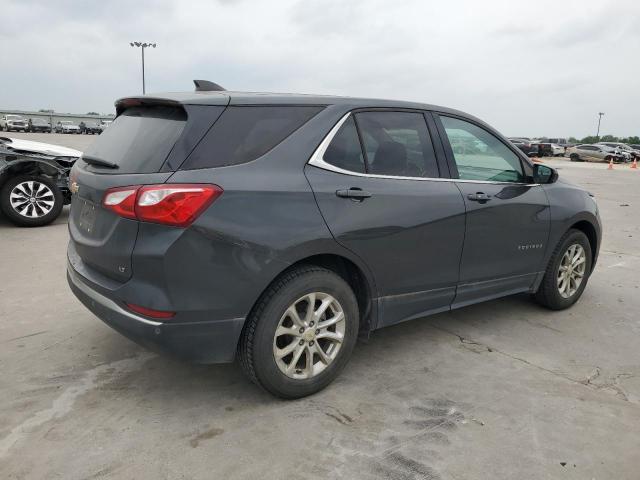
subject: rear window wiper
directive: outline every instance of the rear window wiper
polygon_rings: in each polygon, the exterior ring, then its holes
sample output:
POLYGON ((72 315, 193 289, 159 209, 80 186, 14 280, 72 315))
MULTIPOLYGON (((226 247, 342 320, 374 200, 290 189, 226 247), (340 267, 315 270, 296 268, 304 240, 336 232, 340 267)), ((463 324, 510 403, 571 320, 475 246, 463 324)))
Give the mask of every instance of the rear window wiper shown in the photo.
POLYGON ((112 162, 102 159, 98 157, 87 155, 83 155, 81 158, 87 163, 91 165, 96 166, 114 169, 118 169, 119 167, 118 165, 112 162))

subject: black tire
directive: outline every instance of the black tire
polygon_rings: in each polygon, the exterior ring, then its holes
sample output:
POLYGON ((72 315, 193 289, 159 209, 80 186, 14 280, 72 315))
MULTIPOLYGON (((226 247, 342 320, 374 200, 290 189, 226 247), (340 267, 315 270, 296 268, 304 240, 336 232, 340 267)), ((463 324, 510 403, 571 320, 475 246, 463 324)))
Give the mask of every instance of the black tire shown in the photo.
POLYGON ((64 200, 62 193, 53 181, 47 177, 31 175, 20 175, 7 180, 0 191, 0 208, 6 217, 14 224, 21 227, 35 227, 47 225, 56 219, 60 214, 63 208, 64 200), (50 189, 53 195, 54 204, 50 211, 42 216, 31 218, 22 215, 11 206, 10 199, 10 194, 15 186, 26 181, 36 181, 45 185, 50 189))
POLYGON ((356 298, 350 286, 339 276, 333 272, 321 267, 308 265, 294 268, 275 280, 261 296, 246 321, 238 347, 237 356, 243 370, 250 380, 271 394, 286 399, 294 399, 310 395, 323 389, 336 378, 348 361, 357 339, 359 324, 359 312, 356 298), (298 299, 311 292, 323 292, 331 295, 340 303, 345 317, 345 329, 343 342, 333 361, 322 371, 311 378, 303 379, 296 379, 286 376, 277 366, 273 351, 273 347, 275 331, 285 311, 298 299))
POLYGON ((579 155, 574 153, 570 154, 570 161, 574 162, 578 162, 581 161, 579 155))
POLYGON ((543 278, 538 290, 535 294, 535 298, 538 303, 552 310, 560 310, 565 309, 573 305, 581 296, 587 284, 591 272, 592 260, 592 254, 590 242, 587 237, 582 231, 575 229, 569 229, 559 242, 552 254, 543 278), (558 274, 562 258, 569 248, 578 243, 584 250, 586 258, 584 276, 575 293, 567 298, 563 297, 560 293, 558 287, 558 274))

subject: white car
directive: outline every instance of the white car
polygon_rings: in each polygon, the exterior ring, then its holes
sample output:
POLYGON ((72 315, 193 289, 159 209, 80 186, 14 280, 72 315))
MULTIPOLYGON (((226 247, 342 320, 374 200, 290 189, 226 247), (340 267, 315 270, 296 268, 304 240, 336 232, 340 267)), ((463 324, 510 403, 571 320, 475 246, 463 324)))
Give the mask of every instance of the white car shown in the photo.
POLYGON ((565 153, 566 148, 562 146, 554 143, 550 143, 551 147, 553 156, 563 156, 565 153))
POLYGON ((18 226, 32 227, 46 225, 58 217, 64 205, 70 203, 71 191, 69 184, 69 173, 75 161, 81 156, 82 152, 72 149, 43 143, 4 137, 0 137, 0 208, 7 219, 18 226))
POLYGON ((13 130, 14 131, 20 131, 27 132, 28 124, 27 120, 19 115, 8 114, 0 117, 0 130, 4 130, 8 132, 13 130))
POLYGON ((601 145, 616 149, 622 152, 622 153, 626 153, 630 160, 636 159, 640 159, 640 155, 638 151, 626 144, 617 142, 600 142, 596 145, 601 145))
POLYGON ((595 145, 622 158, 623 162, 631 162, 633 159, 633 155, 629 152, 623 149, 618 146, 613 146, 609 144, 601 143, 595 145))
POLYGON ((55 133, 62 133, 77 134, 81 133, 80 127, 76 124, 71 121, 58 121, 54 129, 55 133))

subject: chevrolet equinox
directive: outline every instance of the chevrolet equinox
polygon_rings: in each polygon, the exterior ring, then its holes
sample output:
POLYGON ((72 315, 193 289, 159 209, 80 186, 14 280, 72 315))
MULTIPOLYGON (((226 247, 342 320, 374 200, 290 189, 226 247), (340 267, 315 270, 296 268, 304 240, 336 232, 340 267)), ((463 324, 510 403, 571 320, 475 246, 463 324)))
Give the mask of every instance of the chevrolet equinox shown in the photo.
POLYGON ((501 134, 479 119, 459 111, 421 103, 322 96, 226 92, 219 90, 125 98, 116 102, 117 118, 74 165, 69 183, 72 194, 67 276, 72 291, 89 310, 117 331, 144 346, 173 353, 199 363, 232 362, 236 357, 249 378, 270 393, 288 399, 316 393, 335 379, 349 359, 358 337, 386 326, 512 294, 531 292, 539 303, 551 309, 566 309, 579 299, 597 260, 602 227, 596 203, 589 193, 558 178, 557 170, 532 162, 501 134))

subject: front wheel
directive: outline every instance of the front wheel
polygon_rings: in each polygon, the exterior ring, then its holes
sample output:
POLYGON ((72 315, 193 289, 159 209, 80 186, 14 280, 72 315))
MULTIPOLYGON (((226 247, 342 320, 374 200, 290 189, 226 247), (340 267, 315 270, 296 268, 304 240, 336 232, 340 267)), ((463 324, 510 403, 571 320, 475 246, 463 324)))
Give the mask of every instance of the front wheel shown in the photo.
POLYGON ((581 230, 571 229, 562 238, 552 255, 540 286, 535 295, 536 300, 542 305, 553 310, 559 310, 567 308, 574 304, 581 296, 586 286, 591 271, 592 259, 591 247, 587 237, 581 230))
POLYGON ((42 176, 22 175, 8 179, 0 191, 0 207, 7 218, 17 226, 26 227, 35 227, 49 224, 57 218, 62 210, 64 201, 61 191, 51 179, 42 176))
POLYGON ((342 278, 330 270, 311 265, 298 267, 286 273, 272 284, 261 297, 247 319, 238 348, 238 358, 245 373, 252 381, 274 395, 288 399, 299 398, 318 392, 334 380, 347 363, 357 339, 359 320, 358 304, 351 288, 342 278))

